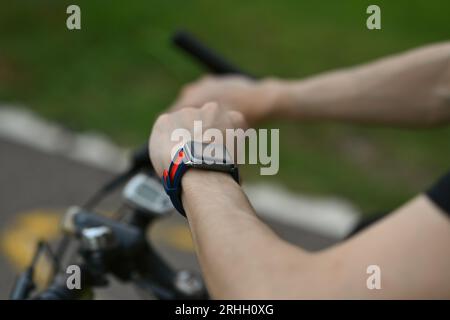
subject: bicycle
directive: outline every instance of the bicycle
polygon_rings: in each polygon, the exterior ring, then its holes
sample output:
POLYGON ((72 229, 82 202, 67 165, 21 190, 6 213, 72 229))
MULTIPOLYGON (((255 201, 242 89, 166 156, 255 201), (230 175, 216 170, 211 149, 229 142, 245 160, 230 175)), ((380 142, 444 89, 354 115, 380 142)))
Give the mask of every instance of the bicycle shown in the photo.
MULTIPOLYGON (((207 299, 208 294, 201 278, 188 270, 174 271, 154 249, 146 236, 146 231, 152 223, 174 210, 159 180, 155 175, 148 154, 147 143, 133 154, 130 168, 107 183, 82 206, 69 208, 63 218, 61 226, 64 234, 54 252, 48 242, 40 241, 30 264, 16 280, 9 299, 16 300, 22 299, 59 300, 94 299, 93 288, 106 287, 109 283, 107 276, 111 275, 123 281, 131 283, 159 299, 207 299), (121 212, 118 220, 95 212, 96 207, 105 197, 124 185, 123 194, 126 205, 126 212, 121 212), (34 273, 37 261, 44 250, 48 251, 52 259, 53 274, 47 287, 42 291, 35 293, 34 273), (78 266, 81 273, 81 289, 70 289, 68 285, 69 276, 62 266, 64 262, 78 266), (74 254, 69 253, 68 247, 75 242, 76 249, 74 254)), ((175 45, 193 57, 215 74, 245 74, 237 68, 212 51, 187 32, 177 32, 172 39, 175 45)))

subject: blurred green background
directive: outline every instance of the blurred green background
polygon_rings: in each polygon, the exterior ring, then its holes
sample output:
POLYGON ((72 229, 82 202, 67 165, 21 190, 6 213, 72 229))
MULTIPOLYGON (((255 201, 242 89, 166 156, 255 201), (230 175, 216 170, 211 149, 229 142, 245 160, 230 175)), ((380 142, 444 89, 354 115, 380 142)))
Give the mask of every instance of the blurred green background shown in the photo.
MULTIPOLYGON (((255 74, 299 78, 334 68, 352 65, 425 44, 450 39, 449 17, 450 1, 205 1, 44 1, 10 1, 0 0, 0 102, 24 104, 47 118, 58 121, 75 130, 96 130, 108 134, 118 143, 125 146, 135 146, 146 140, 156 115, 171 103, 182 85, 200 76, 204 71, 170 45, 169 38, 179 26, 191 31, 206 43, 243 68, 255 74), (79 4, 82 14, 82 31, 69 31, 66 27, 66 7, 70 4, 79 4), (366 29, 366 9, 369 4, 379 4, 382 12, 382 30, 372 31, 366 29)), ((246 168, 248 180, 263 179, 288 185, 291 189, 312 194, 341 196, 353 201, 358 207, 368 213, 391 209, 424 188, 448 168, 450 156, 450 127, 430 130, 409 130, 329 124, 290 124, 270 123, 269 126, 281 128, 281 168, 278 175, 271 177, 258 177, 256 168, 246 168)))

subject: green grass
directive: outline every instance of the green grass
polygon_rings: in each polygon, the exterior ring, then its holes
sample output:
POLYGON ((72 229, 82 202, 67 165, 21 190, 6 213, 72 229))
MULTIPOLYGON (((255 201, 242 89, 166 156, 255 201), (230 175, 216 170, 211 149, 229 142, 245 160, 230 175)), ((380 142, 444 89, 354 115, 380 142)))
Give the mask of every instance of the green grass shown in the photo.
MULTIPOLYGON (((151 1, 42 1, 0 1, 0 101, 25 104, 48 118, 59 121, 76 130, 97 130, 110 134, 119 144, 138 145, 147 138, 155 116, 175 98, 179 87, 203 74, 202 70, 171 46, 168 41, 173 31, 180 27, 188 29, 236 63, 254 74, 298 78, 333 68, 349 66, 424 44, 449 39, 448 16, 450 1, 376 1, 382 10, 382 31, 368 31, 365 26, 365 8, 373 2, 365 1, 151 1), (67 4, 79 4, 82 11, 82 31, 68 31, 65 26, 67 4)), ((263 179, 284 183, 293 189, 314 194, 339 195, 351 200, 367 212, 389 209, 398 205, 425 187, 448 167, 450 155, 450 127, 423 131, 400 130, 329 124, 312 125, 270 123, 274 127, 281 127, 281 167, 279 175, 263 179)), ((258 179, 256 168, 246 168, 248 179, 258 179)))

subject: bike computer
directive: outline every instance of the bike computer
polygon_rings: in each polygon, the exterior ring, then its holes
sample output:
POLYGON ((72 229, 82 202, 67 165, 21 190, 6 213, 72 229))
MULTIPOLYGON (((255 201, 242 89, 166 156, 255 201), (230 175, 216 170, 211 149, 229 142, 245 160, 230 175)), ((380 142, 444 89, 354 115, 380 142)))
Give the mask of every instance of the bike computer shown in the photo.
POLYGON ((135 176, 128 182, 123 191, 123 196, 127 202, 129 204, 138 209, 150 214, 154 214, 163 215, 174 209, 169 198, 166 194, 160 182, 153 178, 143 173, 140 173, 135 176))

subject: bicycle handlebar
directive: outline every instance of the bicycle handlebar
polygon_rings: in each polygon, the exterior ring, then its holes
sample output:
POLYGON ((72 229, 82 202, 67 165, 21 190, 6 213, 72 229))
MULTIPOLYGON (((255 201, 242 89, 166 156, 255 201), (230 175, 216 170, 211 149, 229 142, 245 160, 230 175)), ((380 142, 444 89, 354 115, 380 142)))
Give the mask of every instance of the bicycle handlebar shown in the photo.
POLYGON ((220 75, 229 74, 238 74, 247 76, 252 77, 235 66, 229 62, 217 53, 211 49, 207 47, 191 34, 187 32, 183 31, 179 31, 173 36, 172 41, 176 46, 184 51, 200 63, 208 68, 210 72, 220 75))

